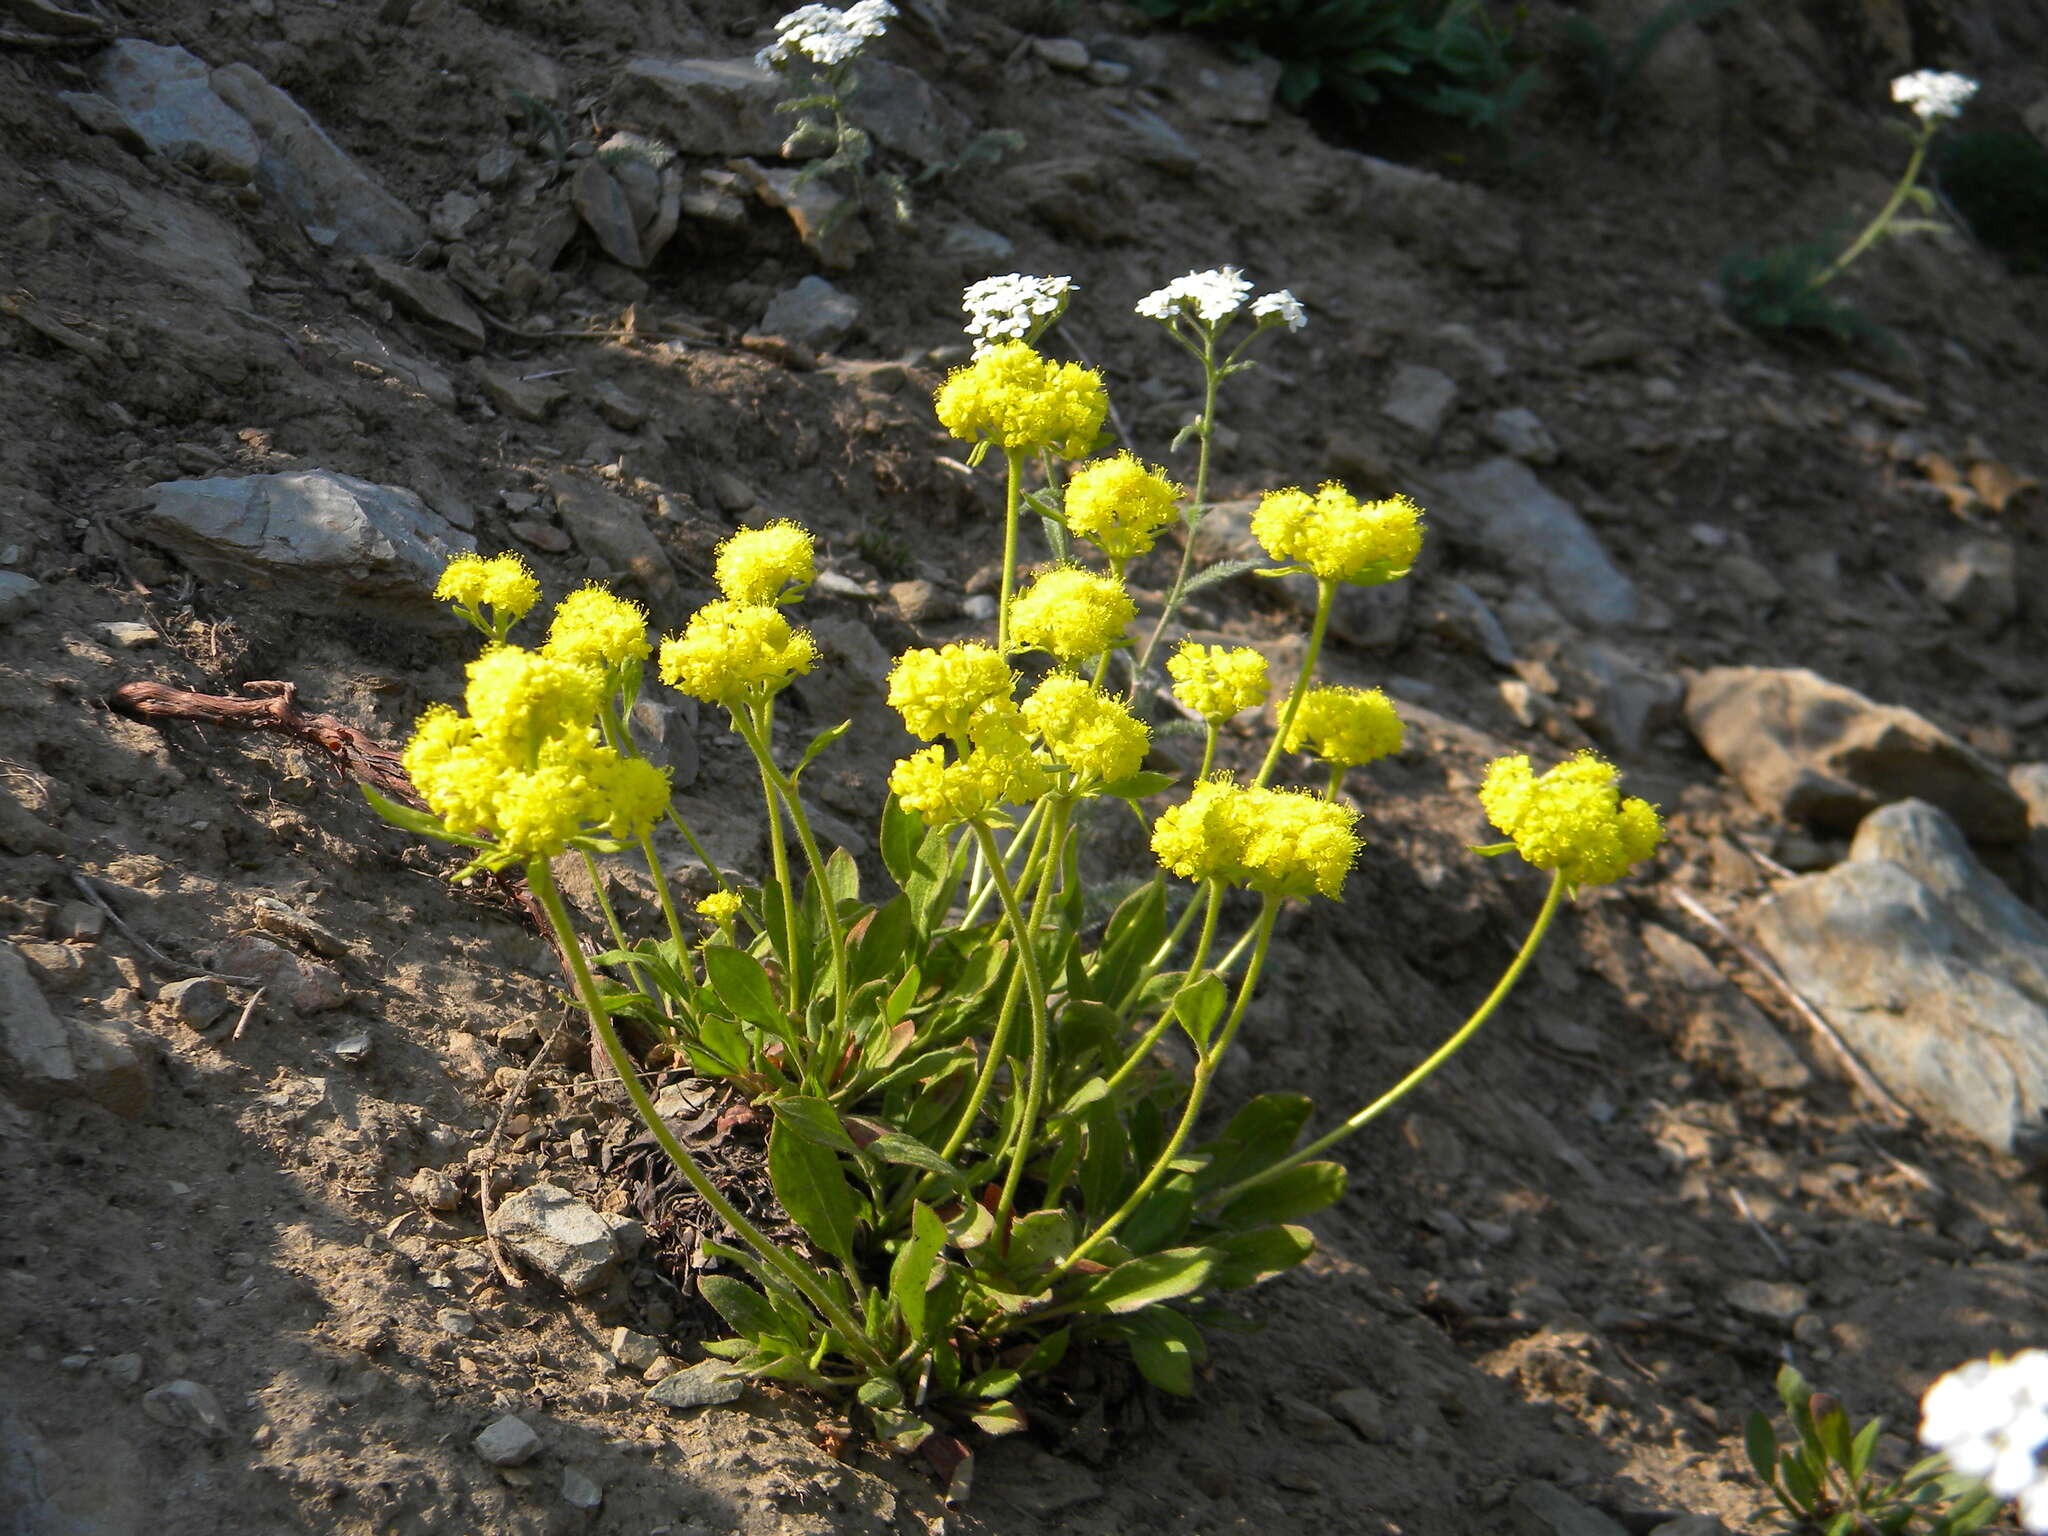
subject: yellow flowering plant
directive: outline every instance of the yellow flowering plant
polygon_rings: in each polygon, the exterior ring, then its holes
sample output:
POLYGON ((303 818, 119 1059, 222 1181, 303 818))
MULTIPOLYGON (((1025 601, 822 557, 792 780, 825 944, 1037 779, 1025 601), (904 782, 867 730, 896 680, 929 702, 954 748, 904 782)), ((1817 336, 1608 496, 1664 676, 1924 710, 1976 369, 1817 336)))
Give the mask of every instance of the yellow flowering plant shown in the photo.
MULTIPOLYGON (((1552 878, 1531 934, 1485 1003, 1444 1046, 1381 1097, 1304 1142, 1313 1106, 1297 1094, 1257 1097, 1218 1127, 1206 1119, 1219 1069, 1240 1040, 1286 904, 1339 900, 1365 847, 1345 776, 1402 749, 1402 720, 1383 692, 1316 683, 1318 643, 1336 583, 1400 579, 1420 549, 1421 519, 1409 502, 1360 504, 1336 487, 1270 496, 1256 528, 1279 570, 1309 569, 1324 592, 1305 662, 1280 699, 1270 745, 1248 776, 1216 771, 1221 729, 1275 692, 1263 655, 1187 641, 1165 665, 1177 702, 1207 729, 1202 765, 1184 789, 1149 765, 1155 737, 1137 689, 1108 686, 1110 658, 1130 651, 1137 616, 1121 568, 1176 517, 1177 490, 1138 460, 1100 460, 1065 487, 1064 525, 1103 551, 1107 574, 1065 558, 1015 590, 1017 488, 1026 453, 1073 455, 1091 448, 1107 410, 1099 376, 1000 342, 938 392, 947 427, 1003 449, 1010 466, 1005 583, 995 640, 909 648, 892 663, 886 697, 907 732, 881 811, 877 869, 822 843, 805 805, 804 774, 847 728, 823 730, 792 760, 774 746, 777 699, 819 656, 795 613, 818 568, 810 535, 788 521, 736 534, 717 552, 718 595, 655 645, 640 609, 594 587, 563 598, 537 651, 510 644, 509 629, 538 599, 522 566, 452 567, 442 595, 485 636, 462 701, 424 712, 404 753, 421 808, 371 798, 392 821, 472 850, 475 868, 521 872, 551 924, 592 1030, 642 1121, 725 1228, 707 1248, 729 1264, 694 1281, 733 1332, 706 1347, 733 1372, 853 1395, 878 1441, 908 1450, 939 1429, 1004 1433, 1025 1423, 1022 1388, 1080 1342, 1119 1341, 1165 1391, 1192 1392, 1205 1347, 1191 1305, 1298 1265, 1314 1246, 1300 1219, 1340 1197, 1347 1172, 1325 1154, 1418 1086, 1500 1008, 1566 896, 1619 878, 1653 851, 1662 832, 1653 809, 1620 794, 1613 768, 1587 755, 1540 774, 1522 757, 1493 764, 1479 799, 1511 850, 1552 878), (668 784, 625 730, 650 660, 661 681, 725 712, 757 766, 769 854, 756 883, 729 884, 669 804, 668 784), (768 1122, 767 1177, 802 1242, 777 1240, 747 1218, 657 1114, 618 1020, 649 1030, 677 1063, 759 1107, 768 1122), (1102 917, 1082 875, 1081 846, 1104 810, 1140 821, 1157 869, 1102 917), (643 858, 662 909, 661 934, 632 936, 605 897, 598 855, 643 858), (588 955, 553 873, 562 854, 586 858, 609 944, 588 955), (720 884, 684 918, 654 834, 672 825, 720 884), (1327 776, 1312 787, 1271 783, 1282 751, 1310 752, 1327 776), (1177 1030, 1184 1065, 1158 1049, 1177 1030)), ((1214 352, 1222 290, 1197 286, 1168 320, 1214 352)))

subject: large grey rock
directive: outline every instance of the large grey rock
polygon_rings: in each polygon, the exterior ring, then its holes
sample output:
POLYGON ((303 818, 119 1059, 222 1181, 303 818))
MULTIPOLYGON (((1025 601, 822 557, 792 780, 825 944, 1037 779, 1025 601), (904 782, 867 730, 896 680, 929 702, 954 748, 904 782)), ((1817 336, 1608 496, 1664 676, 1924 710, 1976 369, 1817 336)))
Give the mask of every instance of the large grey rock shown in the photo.
POLYGON ((1585 706, 1582 721, 1593 735, 1616 754, 1626 757, 1642 754, 1654 732, 1677 721, 1685 685, 1677 675, 1599 638, 1575 637, 1556 649, 1549 662, 1566 690, 1585 706))
POLYGON ((667 555, 650 529, 644 513, 635 503, 566 469, 552 474, 547 482, 562 521, 585 551, 635 582, 644 596, 655 608, 656 622, 666 622, 661 607, 674 601, 677 581, 667 555))
POLYGON ((68 164, 60 170, 64 185, 95 200, 105 210, 94 232, 95 244, 110 252, 156 268, 179 285, 222 306, 247 307, 252 279, 245 260, 254 254, 249 242, 227 221, 185 197, 134 182, 120 175, 81 164, 68 164))
POLYGON ((816 350, 829 351, 838 346, 861 319, 862 308, 859 300, 822 277, 814 275, 803 278, 797 285, 776 295, 768 304, 757 327, 762 334, 781 337, 816 350))
POLYGON ((568 1292, 577 1296, 606 1286, 616 1274, 620 1255, 613 1223, 559 1185, 540 1182, 502 1201, 496 1213, 498 1238, 568 1292))
MULTIPOLYGON (((881 146, 927 165, 942 165, 956 158, 972 126, 967 117, 943 98, 920 73, 876 58, 860 64, 861 89, 852 100, 849 114, 853 121, 870 133, 881 146)), ((793 125, 794 119, 784 116, 785 125, 793 125)))
POLYGON ((1418 364, 1404 363, 1397 366, 1380 405, 1381 413, 1411 430, 1426 442, 1434 441, 1457 398, 1458 387, 1450 377, 1438 369, 1418 364))
POLYGON ((139 137, 154 151, 185 163, 211 178, 245 184, 256 177, 262 150, 258 137, 245 117, 214 92, 208 64, 185 49, 128 38, 113 43, 96 61, 96 83, 139 137))
POLYGON ((1753 930, 1790 982, 1824 1014, 1877 1077, 1931 1123, 2005 1151, 2038 1144, 2048 1103, 2048 923, 1975 861, 1957 825, 1930 803, 1907 800, 1875 810, 1863 821, 1844 864, 1781 886, 1754 912, 1753 930))
POLYGON ((450 557, 476 548, 473 537, 456 529, 411 491, 318 469, 270 475, 210 478, 157 483, 154 505, 137 516, 137 531, 173 550, 201 576, 299 593, 325 602, 344 597, 371 606, 434 612, 431 593, 450 557))
POLYGON ((1629 625, 1643 617, 1643 606, 1633 582, 1614 565, 1602 544, 1572 505, 1548 489, 1525 463, 1502 455, 1468 470, 1434 474, 1426 507, 1452 535, 1471 541, 1536 576, 1550 600, 1571 619, 1589 627, 1629 625))
POLYGON ((508 1413, 488 1425, 474 1438, 473 1447, 478 1456, 493 1466, 504 1467, 517 1467, 532 1459, 542 1448, 541 1438, 524 1420, 508 1413))
POLYGON ((262 147, 255 180, 264 193, 284 206, 317 239, 346 255, 411 254, 428 239, 427 225, 355 162, 290 95, 273 85, 248 64, 235 64, 213 71, 210 80, 216 94, 245 118, 262 147))
POLYGON ((1483 190, 1421 170, 1349 151, 1332 151, 1317 161, 1328 165, 1327 188, 1338 202, 1333 217, 1339 223, 1356 222, 1377 237, 1388 236, 1428 258, 1500 281, 1514 276, 1521 263, 1522 236, 1512 208, 1483 190))
POLYGON ((78 1086, 79 1072, 72 1055, 68 1032, 44 996, 23 957, 12 944, 0 943, 0 1081, 17 1097, 32 1103, 72 1091, 78 1086))
POLYGON ((1625 1528, 1609 1516, 1582 1503, 1550 1482, 1532 1481, 1518 1486, 1509 1498, 1507 1508, 1511 1523, 1510 1529, 1518 1536, 1626 1536, 1625 1528))
POLYGON ((24 573, 0 570, 0 623, 8 623, 39 610, 43 605, 47 594, 42 584, 24 573))
POLYGON ((775 155, 794 126, 794 118, 776 111, 776 104, 795 93, 787 83, 749 58, 668 60, 645 58, 630 61, 617 77, 620 110, 688 155, 775 155))
POLYGON ((1999 844, 2019 842, 2026 834, 2026 808, 1992 763, 1911 709, 1882 705, 1805 669, 1713 668, 1694 677, 1684 702, 1687 721, 1703 747, 1758 806, 1785 819, 1844 834, 1880 804, 1912 797, 1929 801, 1952 816, 1972 841, 1999 844))
POLYGON ((403 311, 426 323, 435 331, 470 351, 481 351, 487 341, 483 321, 466 298, 447 276, 411 267, 388 257, 366 256, 362 265, 377 289, 403 311))

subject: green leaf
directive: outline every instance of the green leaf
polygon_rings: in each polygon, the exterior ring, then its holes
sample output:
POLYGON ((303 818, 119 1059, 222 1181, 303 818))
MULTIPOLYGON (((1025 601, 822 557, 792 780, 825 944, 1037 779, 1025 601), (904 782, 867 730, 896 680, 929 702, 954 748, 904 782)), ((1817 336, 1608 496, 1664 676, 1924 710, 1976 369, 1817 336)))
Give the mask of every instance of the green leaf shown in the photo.
POLYGON ((873 912, 849 943, 849 975, 856 986, 869 980, 917 974, 918 966, 904 964, 915 934, 915 916, 909 899, 899 894, 873 912))
POLYGON ((850 1270, 854 1269, 854 1232, 859 1206, 836 1153, 793 1130, 791 1121, 778 1113, 771 1129, 768 1160, 771 1182, 782 1207, 811 1240, 850 1270))
POLYGON ((1751 1468, 1760 1481, 1769 1484, 1773 1481, 1777 1454, 1777 1441, 1769 1419, 1761 1411, 1752 1411, 1745 1425, 1745 1449, 1751 1468))
POLYGON ((991 1436, 1000 1436, 1021 1431, 1029 1425, 1022 1411, 1006 1400, 984 1406, 972 1411, 969 1416, 975 1426, 991 1436))
POLYGON ((898 1130, 883 1128, 868 1145, 865 1151, 890 1164, 917 1168, 937 1175, 954 1191, 965 1190, 966 1177, 962 1170, 945 1159, 935 1150, 922 1141, 898 1130))
POLYGON ((1013 1223, 1006 1255, 1007 1266, 1014 1275, 1026 1277, 1065 1258, 1077 1241, 1074 1218, 1067 1210, 1049 1209, 1030 1213, 1013 1223))
POLYGON ((1063 1360, 1071 1341, 1071 1329, 1063 1325, 1037 1343, 1026 1358, 1016 1366, 1019 1375, 1028 1379, 1052 1370, 1063 1360))
POLYGON ((1349 1174, 1343 1165, 1332 1161, 1312 1161, 1244 1191, 1215 1218, 1222 1227, 1247 1227, 1289 1221, 1327 1208, 1343 1196, 1349 1174))
POLYGON ((1191 596, 1204 589, 1221 584, 1241 575, 1257 570, 1263 562, 1243 559, 1221 561, 1205 568, 1192 577, 1184 589, 1185 595, 1191 596))
POLYGON ((1105 1101, 1091 1105, 1082 1117, 1086 1132, 1087 1142, 1077 1182, 1088 1212, 1098 1218, 1108 1215, 1120 1203, 1125 1189, 1135 1182, 1126 1130, 1113 1102, 1105 1101))
POLYGON ((762 1293, 734 1277, 716 1274, 700 1274, 697 1283, 699 1293, 718 1313, 737 1335, 750 1340, 761 1340, 784 1333, 784 1326, 774 1307, 762 1293))
POLYGON ((921 1202, 913 1202, 911 1216, 911 1233, 899 1249, 890 1271, 889 1293, 900 1309, 912 1341, 921 1345, 929 1340, 927 1328, 927 1293, 931 1287, 938 1259, 947 1239, 945 1227, 929 1207, 921 1202))
POLYGON ((1160 1389, 1176 1396, 1190 1396, 1194 1391, 1194 1366, 1207 1355, 1200 1329, 1185 1315, 1162 1306, 1132 1317, 1119 1329, 1127 1340, 1135 1363, 1147 1380, 1160 1389))
POLYGON ((1219 1138, 1208 1146, 1212 1161, 1196 1183, 1201 1191, 1219 1188, 1255 1174, 1286 1156, 1313 1112, 1313 1100, 1302 1094, 1263 1094, 1252 1099, 1235 1114, 1219 1138))
POLYGON ((1828 1458, 1838 1466, 1847 1468, 1851 1453, 1851 1435, 1847 1414, 1838 1402, 1826 1413, 1815 1417, 1815 1429, 1828 1458))
POLYGON ((979 1201, 970 1199, 963 1203, 962 1209, 946 1222, 950 1241, 965 1253, 985 1244, 994 1232, 993 1216, 979 1201))
POLYGON ((1201 978, 1183 990, 1175 1000, 1174 1009, 1176 1020, 1190 1037, 1200 1051, 1206 1052, 1211 1037, 1224 1012, 1227 1002, 1227 992, 1221 979, 1213 972, 1205 972, 1201 978))
POLYGON ((1098 794, 1135 801, 1161 793, 1175 785, 1178 781, 1174 776, 1150 771, 1140 771, 1122 779, 1099 786, 1098 794))
POLYGON ((790 779, 795 780, 820 755, 837 741, 851 728, 852 722, 847 720, 820 732, 807 746, 796 765, 789 772, 790 779))
POLYGON ((1780 1459, 1780 1474, 1784 1488, 1796 1507, 1803 1511, 1810 1511, 1815 1504, 1819 1491, 1818 1479, 1802 1459, 1788 1450, 1780 1459))
POLYGON ((789 1020, 776 1000, 771 982, 760 962, 751 954, 728 945, 712 944, 701 950, 711 988, 734 1015, 767 1031, 779 1039, 787 1039, 791 1032, 789 1020))
POLYGON ((1183 1234, 1194 1203, 1191 1181, 1183 1174, 1169 1180, 1153 1190, 1131 1215, 1120 1230, 1119 1237, 1135 1252, 1146 1252, 1176 1240, 1183 1234))
POLYGON ((1019 1371, 1007 1366, 997 1366, 980 1374, 962 1386, 960 1395, 988 1399, 998 1399, 1006 1397, 1022 1384, 1019 1371))
POLYGON ((913 964, 904 973, 881 1004, 880 1017, 883 1028, 892 1028, 905 1017, 913 1004, 921 984, 921 975, 918 967, 913 964))
POLYGON ((389 799, 365 783, 360 786, 365 799, 376 814, 389 823, 416 835, 479 849, 495 846, 486 839, 454 833, 445 826, 441 819, 426 812, 389 799))
POLYGON ((1211 1279, 1218 1257, 1216 1250, 1204 1247, 1170 1249, 1125 1262, 1096 1277, 1076 1299, 1076 1310, 1085 1313, 1127 1314, 1199 1290, 1211 1279))
POLYGON ((826 884, 836 902, 843 903, 857 901, 859 897, 860 881, 857 864, 843 847, 836 847, 826 860, 825 875, 826 884))
POLYGON ((1314 1237, 1305 1227, 1275 1224, 1208 1239, 1220 1256, 1214 1278, 1217 1289, 1236 1289, 1256 1284, 1302 1263, 1315 1249, 1314 1237))
POLYGON ((835 1151, 854 1155, 858 1146, 845 1129, 836 1110, 823 1099, 798 1095, 776 1099, 771 1106, 778 1124, 786 1124, 790 1130, 816 1145, 835 1151))
POLYGON ((901 889, 918 869, 919 854, 924 844, 927 830, 921 818, 903 807, 892 793, 885 802, 881 826, 880 845, 884 865, 901 889))

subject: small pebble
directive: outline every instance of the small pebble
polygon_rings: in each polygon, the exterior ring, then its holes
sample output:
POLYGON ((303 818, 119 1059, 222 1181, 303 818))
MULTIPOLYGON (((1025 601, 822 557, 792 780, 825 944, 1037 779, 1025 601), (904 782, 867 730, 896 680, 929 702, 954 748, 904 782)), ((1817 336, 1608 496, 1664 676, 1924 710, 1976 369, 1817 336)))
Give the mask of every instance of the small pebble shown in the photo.
POLYGON ((532 1459, 541 1449, 542 1443, 539 1435, 517 1415, 507 1414, 489 1425, 474 1438, 473 1448, 482 1459, 497 1467, 517 1467, 532 1459))

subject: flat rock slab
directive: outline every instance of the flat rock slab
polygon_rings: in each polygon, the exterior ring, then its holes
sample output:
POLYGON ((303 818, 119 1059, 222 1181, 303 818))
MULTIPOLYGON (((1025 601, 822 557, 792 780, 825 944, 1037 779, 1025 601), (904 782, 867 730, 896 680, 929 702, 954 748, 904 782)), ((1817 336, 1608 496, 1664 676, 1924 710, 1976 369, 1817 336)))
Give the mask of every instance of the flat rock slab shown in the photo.
POLYGON ((557 471, 547 481, 562 521, 585 551, 632 578, 646 598, 656 606, 655 619, 663 620, 662 608, 674 601, 678 585, 667 555, 649 527, 643 510, 630 500, 570 471, 557 471))
POLYGON ((482 351, 487 338, 480 316, 451 280, 440 274, 406 266, 397 260, 375 256, 363 257, 364 268, 377 288, 400 309, 427 323, 430 327, 470 351, 482 351))
POLYGON ((1757 908, 1751 921, 1757 937, 1795 987, 1819 1008, 1873 1073, 1904 1102, 1932 1123, 2007 1152, 2032 1144, 2042 1135, 2048 1104, 2048 923, 1977 862, 1956 824, 1932 804, 1909 799, 1877 810, 1863 821, 1844 864, 1781 886, 1757 908))
POLYGON ((347 255, 410 254, 429 238, 425 222, 397 200, 326 133, 296 101, 247 64, 235 64, 211 72, 212 91, 246 120, 262 147, 255 178, 263 192, 289 210, 315 240, 347 255))
POLYGON ((154 506, 137 515, 138 532, 171 549, 201 576, 266 588, 295 589, 326 602, 345 597, 365 606, 420 613, 438 612, 430 596, 449 558, 475 549, 474 538, 454 528, 411 491, 318 469, 271 475, 209 478, 157 483, 154 506))
POLYGON ((1613 562, 1600 541, 1572 504, 1548 489, 1525 463, 1503 455, 1466 470, 1433 475, 1426 510, 1440 518, 1449 531, 1534 574, 1552 603, 1576 623, 1595 628, 1632 625, 1643 617, 1643 606, 1634 583, 1613 562))
POLYGON ((210 66, 184 48, 125 38, 114 43, 95 61, 96 84, 135 133, 151 149, 219 180, 245 184, 255 178, 261 156, 260 140, 245 117, 221 99, 210 84, 210 66))
POLYGON ((1974 843, 2011 844, 2025 839, 2026 806, 1991 763, 1915 711, 1880 704, 1805 669, 1731 667, 1706 670, 1693 679, 1685 699, 1686 720, 1706 752, 1738 782, 1752 803, 1786 820, 1833 833, 1849 833, 1877 806, 1912 797, 1940 806, 1974 843))
POLYGON ((775 74, 756 65, 751 58, 670 60, 643 58, 629 62, 616 78, 623 111, 686 155, 775 155, 796 124, 793 118, 775 111, 777 103, 797 93, 775 74))

